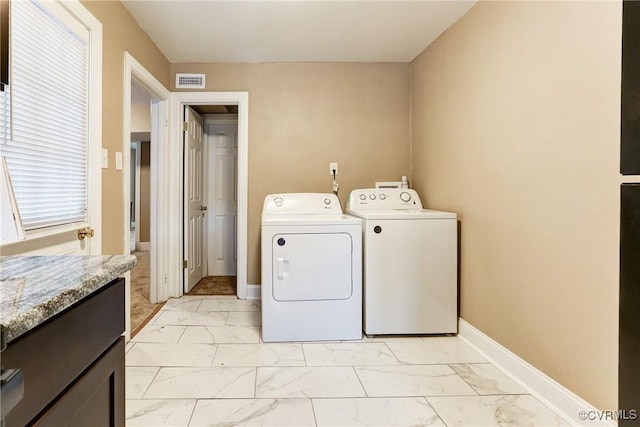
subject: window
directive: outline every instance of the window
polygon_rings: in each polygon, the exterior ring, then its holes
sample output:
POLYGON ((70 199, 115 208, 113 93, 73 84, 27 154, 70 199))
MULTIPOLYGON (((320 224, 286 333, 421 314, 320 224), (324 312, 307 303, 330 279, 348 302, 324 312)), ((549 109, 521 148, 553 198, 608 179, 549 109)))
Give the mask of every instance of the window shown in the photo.
POLYGON ((62 3, 27 1, 11 1, 10 14, 10 55, 9 86, 0 95, 0 135, 3 139, 0 145, 0 152, 6 159, 22 222, 27 232, 55 226, 86 223, 89 203, 90 87, 91 31, 72 14, 62 3))

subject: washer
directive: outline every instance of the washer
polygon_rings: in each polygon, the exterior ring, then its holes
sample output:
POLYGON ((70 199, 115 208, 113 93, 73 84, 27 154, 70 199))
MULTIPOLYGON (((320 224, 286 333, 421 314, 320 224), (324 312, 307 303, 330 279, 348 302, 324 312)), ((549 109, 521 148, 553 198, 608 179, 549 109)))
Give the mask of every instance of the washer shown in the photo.
POLYGON ((347 213, 363 219, 363 283, 364 315, 363 326, 366 335, 404 334, 457 334, 457 217, 455 213, 424 209, 417 193, 412 189, 386 188, 353 190, 349 197, 347 213))
POLYGON ((343 214, 338 198, 333 194, 307 193, 270 194, 265 198, 262 216, 262 336, 263 342, 342 340, 358 340, 362 338, 362 219, 343 214))

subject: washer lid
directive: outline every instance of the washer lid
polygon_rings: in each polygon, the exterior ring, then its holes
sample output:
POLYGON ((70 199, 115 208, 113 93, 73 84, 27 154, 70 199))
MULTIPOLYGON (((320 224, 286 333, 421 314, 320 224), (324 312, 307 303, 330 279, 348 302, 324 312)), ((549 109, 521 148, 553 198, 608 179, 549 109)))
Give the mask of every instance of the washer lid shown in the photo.
POLYGON ((281 215, 283 214, 274 215, 262 214, 262 225, 273 226, 295 226, 293 225, 311 226, 315 225, 326 226, 357 225, 361 225, 362 219, 354 216, 341 214, 339 215, 320 215, 316 214, 306 215, 302 214, 294 215, 281 215))
POLYGON ((414 220, 437 219, 454 219, 458 217, 455 213, 425 209, 417 210, 396 209, 396 210, 365 211, 361 210, 347 210, 347 213, 367 220, 371 219, 386 220, 414 220))

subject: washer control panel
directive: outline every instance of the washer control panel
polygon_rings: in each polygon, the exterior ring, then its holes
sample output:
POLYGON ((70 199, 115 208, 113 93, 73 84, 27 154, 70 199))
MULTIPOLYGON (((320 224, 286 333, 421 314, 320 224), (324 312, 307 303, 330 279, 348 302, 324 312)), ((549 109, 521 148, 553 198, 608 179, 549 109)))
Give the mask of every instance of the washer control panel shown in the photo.
POLYGON ((384 210, 407 209, 423 209, 422 203, 416 191, 412 189, 392 188, 375 188, 371 189, 356 189, 351 192, 348 201, 347 210, 384 210))
POLYGON ((325 215, 330 214, 342 215, 342 211, 339 200, 336 195, 329 193, 282 193, 280 194, 273 194, 266 196, 263 207, 263 214, 298 214, 307 215, 318 214, 325 215))

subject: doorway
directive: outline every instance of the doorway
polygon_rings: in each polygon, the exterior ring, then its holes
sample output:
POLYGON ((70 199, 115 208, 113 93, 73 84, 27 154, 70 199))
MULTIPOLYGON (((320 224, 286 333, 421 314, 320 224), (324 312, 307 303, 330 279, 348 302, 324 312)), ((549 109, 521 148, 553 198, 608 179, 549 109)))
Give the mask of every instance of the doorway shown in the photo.
MULTIPOLYGON (((159 182, 158 178, 170 170, 163 154, 168 151, 168 116, 170 92, 129 53, 125 51, 123 96, 124 104, 122 161, 123 177, 123 187, 124 201, 123 205, 124 237, 123 254, 131 254, 131 232, 132 200, 135 208, 135 196, 132 192, 130 177, 136 161, 131 157, 132 125, 132 95, 137 85, 148 97, 148 107, 150 111, 148 116, 150 132, 144 137, 137 138, 134 134, 134 139, 149 141, 149 236, 147 248, 148 260, 148 292, 150 303, 154 304, 167 299, 169 293, 166 286, 166 257, 168 253, 166 234, 164 224, 168 223, 165 211, 161 202, 167 190, 159 182)), ((131 272, 125 275, 125 340, 131 340, 131 272)), ((134 237, 136 244, 143 243, 141 238, 134 237)), ((141 214, 135 212, 137 226, 141 214)))
POLYGON ((133 79, 131 83, 130 122, 131 137, 130 148, 130 171, 128 175, 130 180, 129 204, 130 228, 130 240, 129 249, 137 258, 137 264, 130 272, 130 303, 131 335, 134 336, 160 308, 160 304, 151 301, 150 295, 151 285, 151 265, 150 261, 151 235, 151 171, 153 166, 151 162, 151 152, 158 148, 152 146, 151 106, 153 101, 152 94, 133 79))
MULTIPOLYGON (((238 121, 236 105, 211 105, 190 107, 203 119, 203 159, 201 171, 204 210, 202 214, 203 222, 201 244, 204 250, 202 258, 203 268, 201 275, 196 278, 197 282, 193 282, 192 272, 190 268, 184 291, 191 295, 237 295, 237 275, 238 175, 238 121)), ((190 186, 190 179, 185 179, 185 186, 190 186)), ((188 159, 185 165, 186 171, 190 167, 188 159)), ((188 194, 195 194, 187 188, 188 194)), ((191 216, 187 209, 186 216, 191 216)), ((189 223, 184 226, 190 227, 189 223)))
MULTIPOLYGON (((178 141, 183 140, 184 106, 237 106, 238 110, 237 139, 238 143, 237 164, 237 208, 236 271, 237 287, 236 294, 238 298, 243 299, 250 297, 254 298, 259 295, 256 291, 259 286, 251 286, 251 293, 248 295, 247 272, 247 219, 248 177, 248 92, 179 92, 171 94, 171 120, 172 136, 178 141)), ((189 245, 189 235, 184 232, 186 215, 183 208, 185 204, 184 191, 185 166, 182 145, 174 144, 170 156, 172 163, 169 178, 169 206, 173 214, 169 215, 173 224, 179 227, 176 231, 184 245, 189 245), (179 223, 175 222, 175 218, 180 218, 179 223)), ((183 266, 189 265, 189 261, 183 256, 189 254, 183 247, 170 247, 169 258, 183 260, 179 266, 171 263, 168 268, 176 268, 170 272, 170 277, 179 279, 175 282, 169 281, 169 286, 174 286, 177 281, 178 287, 173 288, 177 295, 181 295, 185 292, 186 270, 183 266)))

